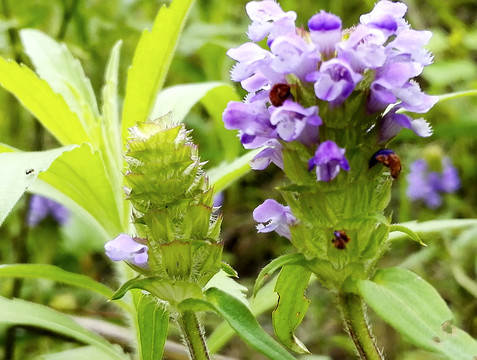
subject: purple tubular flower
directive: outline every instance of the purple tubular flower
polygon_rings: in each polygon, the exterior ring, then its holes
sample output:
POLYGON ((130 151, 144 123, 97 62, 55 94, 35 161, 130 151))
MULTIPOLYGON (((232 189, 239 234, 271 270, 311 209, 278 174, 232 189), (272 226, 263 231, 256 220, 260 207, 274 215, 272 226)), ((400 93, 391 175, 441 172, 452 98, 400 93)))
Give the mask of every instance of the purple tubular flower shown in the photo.
POLYGON ((428 163, 423 159, 419 159, 413 162, 410 166, 410 172, 407 177, 408 184, 407 193, 408 196, 412 201, 422 199, 428 207, 432 209, 439 207, 442 203, 441 193, 451 193, 457 191, 460 187, 460 181, 457 169, 452 164, 451 160, 445 157, 442 161, 443 168, 441 173, 434 171, 429 171, 428 163))
POLYGON ((317 47, 318 51, 327 56, 334 54, 336 44, 341 40, 341 28, 342 24, 341 19, 337 16, 323 11, 319 11, 321 12, 311 17, 308 22, 308 26, 310 31, 310 36, 313 42, 317 47))
POLYGON ((265 148, 251 160, 250 165, 253 170, 263 170, 268 167, 269 163, 273 163, 281 169, 284 170, 284 165, 282 151, 282 146, 279 141, 275 139, 271 139, 264 144, 265 148))
POLYGON ((309 74, 306 79, 306 80, 315 82, 314 87, 315 93, 318 99, 332 102, 334 106, 340 105, 351 93, 354 89, 357 83, 361 80, 362 76, 359 74, 355 73, 348 63, 339 59, 332 59, 321 64, 320 70, 309 74))
POLYGON ((291 235, 289 227, 295 224, 297 220, 291 213, 290 206, 284 206, 272 199, 267 199, 264 203, 258 206, 253 212, 253 216, 254 220, 260 223, 256 227, 258 231, 262 233, 275 231, 280 235, 290 239, 291 235))
POLYGON ((129 236, 125 234, 121 234, 113 240, 106 243, 104 247, 106 254, 111 260, 116 261, 127 261, 134 265, 144 268, 148 268, 148 247, 135 241, 134 239, 129 236))
POLYGON ((308 134, 304 134, 309 138, 309 143, 317 142, 318 138, 318 126, 322 123, 321 119, 318 115, 318 106, 313 106, 306 109, 299 104, 291 100, 286 100, 281 107, 272 107, 270 123, 276 127, 277 132, 281 139, 288 141, 292 141, 300 138, 306 128, 308 134))
POLYGON ((340 148, 332 141, 326 141, 321 143, 315 153, 314 157, 309 160, 308 165, 308 170, 311 171, 316 166, 317 181, 326 181, 328 182, 332 180, 338 175, 340 168, 348 172, 350 168, 348 162, 344 155, 345 149, 340 148))
POLYGON ((394 35, 405 29, 407 29, 409 26, 403 18, 407 10, 407 7, 404 3, 387 1, 388 0, 382 0, 377 3, 371 12, 360 17, 360 23, 369 27, 379 29, 388 36, 394 35))
POLYGON ((296 12, 290 11, 285 13, 277 2, 269 0, 263 1, 251 1, 246 4, 246 11, 252 22, 248 29, 248 36, 252 41, 257 42, 262 40, 269 35, 269 43, 278 36, 290 34, 295 32, 295 28, 296 12))
POLYGON ((397 113, 398 107, 394 107, 382 118, 380 126, 380 132, 379 143, 385 143, 397 135, 403 127, 404 128, 410 129, 413 131, 419 136, 424 137, 428 137, 432 135, 432 128, 427 121, 422 118, 417 119, 413 119, 406 115, 401 113, 397 113))
POLYGON ((61 225, 65 225, 68 220, 70 216, 69 210, 65 207, 59 204, 54 201, 39 195, 32 195, 30 200, 30 204, 27 219, 27 224, 31 227, 35 227, 44 219, 48 216, 51 215, 57 223, 61 225))

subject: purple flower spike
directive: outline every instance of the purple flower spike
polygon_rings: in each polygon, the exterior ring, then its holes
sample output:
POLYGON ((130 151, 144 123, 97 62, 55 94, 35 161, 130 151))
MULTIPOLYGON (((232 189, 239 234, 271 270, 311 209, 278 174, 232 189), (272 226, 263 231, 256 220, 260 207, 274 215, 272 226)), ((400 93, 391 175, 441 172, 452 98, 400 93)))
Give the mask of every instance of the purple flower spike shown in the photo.
POLYGON ((308 161, 308 170, 311 171, 316 166, 317 181, 331 181, 337 176, 341 168, 346 171, 349 171, 350 167, 348 162, 344 155, 345 149, 340 148, 332 141, 326 141, 321 143, 315 153, 315 156, 308 161))
POLYGON ((341 28, 342 24, 341 19, 337 16, 323 11, 319 11, 321 12, 311 17, 308 23, 308 26, 310 30, 310 35, 313 42, 318 47, 318 51, 327 56, 333 54, 335 50, 335 46, 341 39, 341 28))
POLYGON ((262 233, 275 231, 280 235, 290 239, 291 237, 289 226, 293 225, 298 221, 291 213, 290 206, 284 206, 272 199, 267 199, 264 203, 258 206, 253 212, 253 216, 254 220, 260 223, 256 227, 258 231, 262 233))
POLYGON ((111 260, 116 261, 127 261, 135 265, 144 268, 148 267, 147 259, 148 261, 148 247, 135 241, 134 239, 129 236, 125 234, 121 234, 113 240, 106 243, 104 247, 106 254, 111 260))
POLYGON ((68 209, 60 204, 59 204, 54 201, 39 195, 32 195, 30 201, 30 205, 28 214, 27 219, 27 224, 31 227, 35 227, 44 219, 48 216, 52 216, 57 223, 61 225, 65 225, 71 215, 68 209))

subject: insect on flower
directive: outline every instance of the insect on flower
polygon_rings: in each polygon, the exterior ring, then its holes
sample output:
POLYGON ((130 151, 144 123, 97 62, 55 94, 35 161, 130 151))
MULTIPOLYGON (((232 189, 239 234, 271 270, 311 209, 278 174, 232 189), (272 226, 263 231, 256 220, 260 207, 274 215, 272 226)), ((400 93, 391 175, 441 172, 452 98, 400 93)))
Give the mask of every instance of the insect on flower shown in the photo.
POLYGON ((346 245, 349 241, 350 243, 350 238, 349 238, 344 230, 340 230, 338 231, 334 231, 333 233, 335 237, 330 241, 332 242, 334 247, 341 250, 346 248, 346 245))
POLYGON ((374 153, 369 163, 370 168, 377 164, 379 162, 390 169, 390 172, 393 179, 397 179, 399 176, 402 169, 401 161, 399 157, 393 150, 387 149, 382 149, 374 153))
POLYGON ((270 101, 273 106, 277 107, 282 106, 286 99, 287 99, 291 96, 290 87, 288 84, 280 83, 279 84, 275 84, 270 91, 269 96, 270 101))

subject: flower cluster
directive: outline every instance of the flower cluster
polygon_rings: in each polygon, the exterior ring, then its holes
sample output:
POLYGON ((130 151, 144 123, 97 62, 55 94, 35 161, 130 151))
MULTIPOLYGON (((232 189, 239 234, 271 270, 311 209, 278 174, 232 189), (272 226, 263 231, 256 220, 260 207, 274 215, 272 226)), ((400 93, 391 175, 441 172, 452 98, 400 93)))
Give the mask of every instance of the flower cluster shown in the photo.
POLYGON ((32 195, 31 197, 28 215, 27 218, 27 222, 30 227, 35 227, 43 220, 49 216, 53 217, 53 218, 58 224, 62 225, 66 224, 70 216, 70 213, 68 209, 52 200, 39 195, 32 195))
POLYGON ((413 162, 410 167, 410 172, 407 177, 408 184, 407 193, 408 197, 412 200, 423 200, 428 207, 432 209, 439 207, 442 203, 441 193, 452 193, 456 191, 460 188, 460 181, 457 169, 452 164, 450 158, 444 157, 441 161, 439 171, 432 170, 430 164, 424 159, 419 159, 413 162))
POLYGON ((248 29, 249 41, 226 53, 237 62, 231 73, 232 80, 239 82, 248 93, 243 102, 230 102, 223 113, 225 128, 238 130, 242 144, 247 149, 264 148, 251 162, 252 169, 261 170, 273 163, 284 170, 284 151, 295 143, 302 143, 308 150, 308 171, 316 170, 317 181, 329 182, 336 178, 341 170, 349 171, 353 166, 344 153, 360 147, 359 142, 373 142, 376 151, 397 135, 402 128, 410 129, 420 136, 426 137, 432 134, 431 126, 422 118, 414 119, 403 112, 426 113, 436 102, 438 98, 424 94, 413 78, 421 74, 425 66, 432 64, 433 57, 424 47, 432 36, 431 32, 413 30, 403 18, 407 9, 406 4, 384 0, 379 1, 371 12, 360 17, 360 23, 349 29, 343 29, 341 19, 336 15, 322 11, 312 16, 308 22, 308 30, 295 27, 296 13, 292 11, 285 12, 275 0, 250 1, 246 6, 247 13, 252 22, 248 29), (258 43, 265 39, 268 49, 262 48, 258 43), (360 132, 358 136, 339 134, 360 132))

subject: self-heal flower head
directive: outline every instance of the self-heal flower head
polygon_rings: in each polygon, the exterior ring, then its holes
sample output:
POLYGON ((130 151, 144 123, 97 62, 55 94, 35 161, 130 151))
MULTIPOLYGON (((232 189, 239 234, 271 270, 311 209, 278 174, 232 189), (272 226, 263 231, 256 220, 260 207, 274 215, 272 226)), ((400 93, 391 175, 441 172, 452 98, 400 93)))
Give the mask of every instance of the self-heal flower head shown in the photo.
POLYGON ((54 201, 39 195, 32 195, 30 201, 29 209, 27 219, 27 224, 31 227, 35 227, 44 219, 49 216, 52 216, 53 218, 58 224, 63 225, 67 222, 70 216, 70 213, 68 209, 60 204, 54 201))
POLYGON ((121 234, 113 240, 106 243, 104 247, 106 254, 111 260, 116 261, 127 261, 134 265, 144 268, 148 267, 147 261, 148 259, 148 247, 135 241, 134 239, 129 236, 125 234, 121 234))
POLYGON ((257 224, 257 230, 262 233, 275 231, 280 235, 290 239, 291 235, 289 227, 295 224, 297 220, 291 213, 290 206, 284 206, 272 199, 267 199, 253 211, 253 219, 261 224, 257 224))
POLYGON ((419 159, 413 162, 410 167, 410 172, 407 177, 408 184, 407 193, 408 197, 412 200, 423 200, 429 208, 434 209, 442 205, 442 193, 452 193, 456 191, 460 188, 460 181, 457 169, 453 166, 451 160, 446 157, 442 159, 442 171, 440 172, 429 170, 429 165, 425 159, 419 159))
POLYGON ((346 171, 350 170, 349 164, 344 155, 345 153, 345 149, 339 148, 337 144, 329 140, 320 144, 315 153, 314 157, 309 160, 308 165, 308 170, 311 171, 315 166, 316 168, 317 181, 325 181, 327 182, 333 180, 338 175, 340 168, 346 171))

